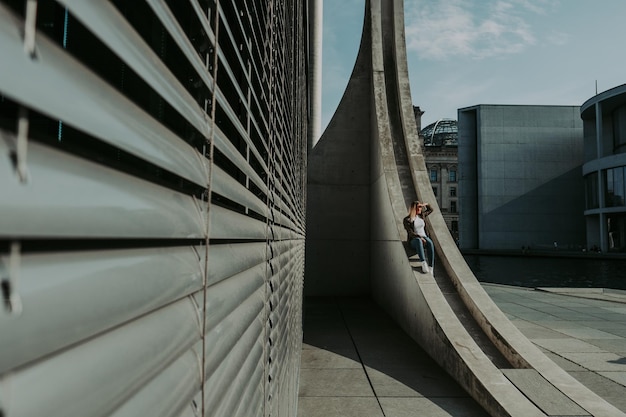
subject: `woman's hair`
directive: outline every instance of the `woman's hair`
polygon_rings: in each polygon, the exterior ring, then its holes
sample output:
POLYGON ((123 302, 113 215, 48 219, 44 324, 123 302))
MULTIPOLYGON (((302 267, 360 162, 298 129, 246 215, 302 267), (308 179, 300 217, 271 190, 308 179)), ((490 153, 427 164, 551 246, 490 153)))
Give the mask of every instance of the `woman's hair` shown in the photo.
POLYGON ((416 200, 412 202, 410 206, 408 215, 412 221, 418 216, 424 218, 429 215, 432 211, 432 210, 429 205, 428 205, 416 200), (418 207, 421 205, 422 209, 421 213, 418 213, 418 207), (425 208, 428 207, 428 209, 425 208))
POLYGON ((418 207, 421 203, 418 201, 413 201, 410 206, 408 214, 411 220, 414 220, 417 215, 417 211, 418 207))

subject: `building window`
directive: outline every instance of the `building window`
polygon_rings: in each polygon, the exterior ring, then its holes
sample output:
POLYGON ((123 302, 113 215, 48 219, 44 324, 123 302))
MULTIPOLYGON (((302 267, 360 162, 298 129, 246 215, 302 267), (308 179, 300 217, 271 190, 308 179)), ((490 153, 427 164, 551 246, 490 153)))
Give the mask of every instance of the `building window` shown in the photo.
POLYGON ((613 122, 613 135, 614 145, 613 154, 626 153, 626 107, 622 106, 613 112, 612 116, 613 122))
POLYGON ((599 207, 598 188, 598 175, 596 171, 585 176, 585 189, 586 205, 586 209, 594 209, 599 207))
POLYGON ((450 204, 450 212, 455 213, 457 212, 457 202, 455 201, 451 201, 450 204))
POLYGON ((626 252, 626 216, 619 214, 613 214, 607 218, 608 241, 609 245, 609 251, 616 252, 626 252))
POLYGON ((438 172, 437 168, 430 168, 430 181, 433 182, 437 182, 438 180, 438 172))
POLYGON ((614 186, 615 206, 625 206, 625 198, 626 194, 624 176, 624 167, 614 168, 614 186))
POLYGON ((625 206, 625 197, 626 193, 624 177, 624 167, 616 167, 618 168, 606 169, 604 181, 605 188, 605 205, 608 207, 625 206))
POLYGON ((438 188, 436 187, 432 187, 433 192, 435 197, 439 196, 438 195, 438 191, 437 193, 438 188))
POLYGON ((448 181, 451 182, 457 182, 457 173, 456 168, 451 168, 449 171, 449 177, 448 181))
POLYGON ((456 197, 457 195, 457 188, 455 187, 450 187, 450 197, 456 197))
POLYGON ((453 220, 451 223, 451 230, 453 233, 457 233, 458 231, 458 222, 457 220, 453 220))

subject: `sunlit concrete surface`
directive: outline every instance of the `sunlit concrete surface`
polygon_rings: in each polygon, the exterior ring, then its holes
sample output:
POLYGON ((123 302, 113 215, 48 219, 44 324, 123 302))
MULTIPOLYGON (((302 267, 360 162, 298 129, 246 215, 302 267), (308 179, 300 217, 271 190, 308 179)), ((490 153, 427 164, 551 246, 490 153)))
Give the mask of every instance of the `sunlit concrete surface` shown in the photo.
MULTIPOLYGON (((306 299, 298 417, 373 416, 397 417, 412 416, 488 416, 477 403, 369 298, 320 297, 306 299)), ((483 284, 486 291, 515 325, 551 359, 591 390, 622 411, 626 411, 626 292, 600 289, 533 289, 487 284, 483 284)), ((538 386, 534 394, 539 397, 544 393, 538 386)), ((523 385, 522 377, 511 374, 523 385)), ((579 411, 576 415, 590 415, 579 411)))
POLYGON ((302 354, 298 417, 391 417, 418 416, 441 417, 450 416, 487 417, 487 413, 442 369, 379 307, 370 298, 315 297, 306 299, 304 307, 304 341, 302 354))
POLYGON ((519 329, 550 358, 575 378, 620 410, 626 412, 626 292, 617 290, 591 289, 553 289, 537 290, 489 284, 483 286, 496 303, 519 329))

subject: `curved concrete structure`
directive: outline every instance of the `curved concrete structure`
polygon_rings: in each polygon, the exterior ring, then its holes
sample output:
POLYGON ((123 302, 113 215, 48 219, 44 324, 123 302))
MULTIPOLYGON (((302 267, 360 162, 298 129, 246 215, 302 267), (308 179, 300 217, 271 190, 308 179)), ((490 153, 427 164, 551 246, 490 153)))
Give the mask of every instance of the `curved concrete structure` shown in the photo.
POLYGON ((308 172, 306 295, 359 295, 368 293, 451 375, 493 416, 591 415, 596 416, 623 416, 623 413, 592 392, 551 361, 512 324, 484 291, 463 259, 439 211, 428 217, 429 228, 437 250, 435 278, 413 267, 404 245, 405 233, 400 223, 413 199, 435 202, 420 147, 411 104, 404 36, 404 17, 402 1, 367 0, 362 42, 351 79, 337 111, 319 142, 310 154, 308 172))

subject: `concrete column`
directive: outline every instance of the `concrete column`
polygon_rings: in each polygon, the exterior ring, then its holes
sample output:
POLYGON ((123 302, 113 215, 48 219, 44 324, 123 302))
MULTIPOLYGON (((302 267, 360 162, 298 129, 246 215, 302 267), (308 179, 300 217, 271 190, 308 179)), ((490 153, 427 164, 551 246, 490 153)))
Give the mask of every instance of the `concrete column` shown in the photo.
POLYGON ((310 151, 317 143, 321 134, 321 107, 322 85, 322 56, 323 22, 323 0, 309 0, 309 17, 310 21, 309 46, 309 67, 310 97, 310 116, 308 130, 308 150, 310 151))
POLYGON ((597 155, 598 159, 604 156, 603 138, 603 124, 602 109, 602 105, 599 101, 595 104, 596 122, 596 133, 597 155))
MULTIPOLYGON (((604 212, 606 206, 605 203, 605 194, 603 184, 602 169, 599 169, 597 173, 598 195, 599 206, 602 211, 598 217, 599 218, 600 248, 603 253, 608 251, 608 231, 606 221, 606 216, 604 212)), ((602 105, 599 101, 595 104, 596 120, 596 132, 597 158, 599 159, 604 156, 603 136, 603 128, 602 105)))

